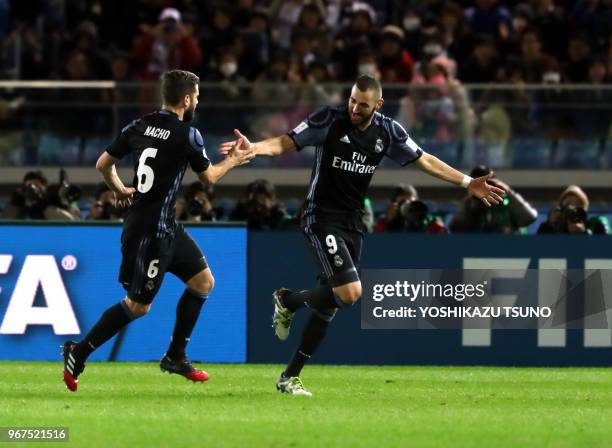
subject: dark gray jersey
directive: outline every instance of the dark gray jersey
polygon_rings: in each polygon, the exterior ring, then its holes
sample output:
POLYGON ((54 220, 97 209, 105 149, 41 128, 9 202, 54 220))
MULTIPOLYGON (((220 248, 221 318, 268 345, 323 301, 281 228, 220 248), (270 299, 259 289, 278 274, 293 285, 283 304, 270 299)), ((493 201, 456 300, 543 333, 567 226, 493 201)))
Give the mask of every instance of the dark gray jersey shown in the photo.
POLYGON ((375 113, 372 124, 363 132, 351 123, 347 107, 324 107, 314 112, 288 134, 293 140, 299 150, 307 146, 314 146, 317 150, 304 210, 304 217, 324 214, 345 213, 354 213, 362 210, 368 187, 374 172, 385 155, 403 166, 414 162, 423 154, 423 150, 412 140, 402 126, 394 120, 379 113, 375 113))

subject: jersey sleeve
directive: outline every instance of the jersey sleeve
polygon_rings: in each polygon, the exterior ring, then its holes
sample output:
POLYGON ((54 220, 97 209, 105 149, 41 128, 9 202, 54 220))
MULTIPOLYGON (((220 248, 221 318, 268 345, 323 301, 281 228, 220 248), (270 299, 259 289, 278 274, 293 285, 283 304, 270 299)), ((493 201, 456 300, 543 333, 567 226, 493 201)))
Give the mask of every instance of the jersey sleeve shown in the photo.
POLYGON ((333 114, 330 107, 324 107, 317 110, 310 115, 297 126, 287 134, 294 142, 298 151, 307 146, 323 146, 329 129, 333 121, 333 114))
POLYGON ((188 161, 193 171, 199 173, 206 170, 210 165, 210 160, 208 159, 204 144, 203 138, 199 130, 193 127, 190 127, 189 132, 187 153, 188 151, 188 161))
POLYGON ((403 127, 400 124, 393 120, 388 129, 390 136, 390 141, 385 154, 400 165, 405 166, 418 160, 422 156, 423 151, 417 143, 413 140, 410 137, 403 127))
POLYGON ((129 134, 136 124, 136 119, 123 128, 119 135, 111 144, 106 150, 106 152, 116 159, 120 159, 130 153, 131 149, 129 142, 129 134))

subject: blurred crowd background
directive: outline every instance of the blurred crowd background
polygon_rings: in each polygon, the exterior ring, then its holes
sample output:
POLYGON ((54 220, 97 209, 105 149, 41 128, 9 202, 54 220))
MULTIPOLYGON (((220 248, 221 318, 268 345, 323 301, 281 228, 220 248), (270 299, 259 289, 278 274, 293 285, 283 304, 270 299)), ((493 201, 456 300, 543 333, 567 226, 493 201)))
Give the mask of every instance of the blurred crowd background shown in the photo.
POLYGON ((612 3, 608 0, 533 0, 513 1, 381 0, 359 1, 331 0, 236 0, 232 1, 200 0, 0 0, 0 38, 2 42, 2 73, 4 77, 20 79, 107 80, 156 80, 164 70, 180 67, 199 74, 203 80, 214 81, 229 79, 305 82, 353 81, 358 73, 376 75, 385 83, 446 83, 450 77, 465 83, 609 83, 612 66, 612 3))
MULTIPOLYGON (((399 121, 426 150, 474 175, 494 169, 571 170, 603 170, 612 168, 612 0, 447 1, 243 0, 226 1, 168 0, 0 0, 0 166, 20 171, 21 184, 0 187, 0 217, 7 219, 121 219, 122 212, 115 209, 113 195, 103 186, 71 184, 65 169, 54 183, 35 168, 42 166, 89 167, 126 122, 158 107, 157 82, 164 70, 179 68, 193 71, 202 78, 200 105, 195 124, 203 132, 209 156, 218 161, 217 146, 238 126, 256 140, 288 131, 317 106, 344 102, 357 74, 370 74, 384 82, 385 114, 399 121), (71 89, 54 81, 113 81, 71 89), (48 85, 10 85, 9 81, 48 81, 48 85)), ((557 189, 533 200, 520 194, 501 177, 494 180, 511 191, 503 206, 488 210, 473 198, 424 200, 414 186, 404 184, 384 190, 364 204, 368 231, 543 233, 609 233, 610 202, 600 189, 596 202, 569 179, 559 178, 557 189)), ((261 178, 230 195, 196 184, 186 186, 177 204, 177 218, 192 221, 246 220, 252 229, 295 229, 301 203, 298 195, 261 178)), ((309 168, 313 156, 306 151, 275 160, 257 159, 253 168, 309 168)), ((393 165, 385 162, 378 177, 393 165)))

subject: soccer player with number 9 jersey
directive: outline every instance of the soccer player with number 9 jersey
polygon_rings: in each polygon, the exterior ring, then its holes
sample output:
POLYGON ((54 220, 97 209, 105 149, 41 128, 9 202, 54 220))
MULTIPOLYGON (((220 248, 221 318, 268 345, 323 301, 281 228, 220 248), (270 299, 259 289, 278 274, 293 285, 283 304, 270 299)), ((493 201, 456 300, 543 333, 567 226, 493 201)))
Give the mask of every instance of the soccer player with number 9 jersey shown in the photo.
POLYGON ((497 204, 502 200, 503 190, 487 183, 489 176, 472 179, 427 153, 414 142, 400 124, 379 112, 383 105, 381 84, 371 76, 361 75, 353 86, 347 105, 336 107, 323 107, 313 113, 287 134, 252 143, 238 130, 234 130, 238 140, 221 144, 221 153, 230 156, 236 147, 252 148, 258 156, 277 156, 307 147, 316 147, 315 160, 308 192, 301 217, 301 226, 309 248, 319 269, 320 287, 300 291, 291 291, 283 287, 273 293, 274 308, 273 325, 277 338, 287 340, 294 313, 301 308, 308 308, 313 311, 304 329, 296 351, 275 385, 279 391, 295 395, 312 395, 304 387, 299 376, 304 365, 322 341, 337 309, 354 304, 361 296, 361 284, 358 272, 364 229, 362 218, 364 201, 368 187, 376 169, 385 156, 402 166, 413 163, 424 172, 441 179, 467 188, 472 196, 478 197, 487 205, 497 204))

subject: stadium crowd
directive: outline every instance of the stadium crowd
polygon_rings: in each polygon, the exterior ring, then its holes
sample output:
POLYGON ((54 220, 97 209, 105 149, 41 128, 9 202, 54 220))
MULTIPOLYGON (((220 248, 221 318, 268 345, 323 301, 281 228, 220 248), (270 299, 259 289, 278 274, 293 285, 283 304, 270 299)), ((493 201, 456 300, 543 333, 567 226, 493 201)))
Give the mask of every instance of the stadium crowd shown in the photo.
POLYGON ((209 81, 228 81, 233 80, 302 82, 353 81, 358 73, 375 75, 385 83, 422 83, 445 84, 454 77, 465 83, 608 83, 612 72, 612 3, 604 0, 534 0, 512 1, 490 0, 460 1, 433 0, 413 1, 387 0, 352 1, 340 0, 245 0, 223 1, 171 0, 36 0, 30 1, 0 0, 0 40, 2 44, 1 75, 18 79, 115 80, 153 80, 167 69, 180 68, 192 71, 209 81))
MULTIPOLYGON (((155 81, 167 69, 179 68, 194 71, 205 82, 217 82, 221 88, 202 91, 208 143, 227 132, 226 115, 209 107, 216 99, 227 104, 246 97, 256 105, 267 104, 278 98, 291 102, 295 109, 279 113, 235 107, 233 126, 246 128, 259 138, 288 130, 288 126, 301 120, 312 105, 344 102, 344 92, 327 83, 354 81, 357 74, 370 74, 385 83, 386 113, 400 121, 427 151, 439 144, 454 148, 470 137, 491 155, 495 146, 506 149, 512 138, 530 152, 533 136, 553 146, 564 139, 591 139, 597 142, 600 159, 605 159, 605 140, 612 136, 611 117, 612 89, 596 89, 612 82, 612 1, 604 0, 451 1, 447 0, 235 0, 231 1, 177 0, 31 0, 0 0, 0 79, 155 81), (562 83, 589 84, 590 90, 547 90, 533 94, 523 89, 524 84, 556 85, 562 83), (463 84, 505 83, 515 87, 510 90, 483 89, 466 92, 463 84), (392 84, 414 86, 409 91, 388 89, 392 84), (571 103, 580 107, 566 111, 563 105, 571 103), (302 84, 311 87, 305 90, 290 88, 302 84), (251 91, 240 82, 253 83, 251 91)), ((111 102, 116 99, 136 106, 114 118, 119 123, 127 122, 142 112, 137 105, 144 104, 143 91, 116 89, 110 92, 82 91, 47 92, 48 100, 67 104, 60 114, 40 107, 24 110, 22 94, 0 89, 0 129, 30 129, 39 122, 38 149, 26 137, 15 163, 10 155, 0 159, 0 163, 31 165, 49 162, 53 164, 90 164, 86 149, 88 139, 111 134, 111 102), (80 140, 78 156, 67 161, 57 158, 58 149, 48 161, 40 155, 56 141, 64 154, 74 135, 80 140), (91 103, 88 110, 71 107, 70 101, 91 103)), ((471 232, 520 233, 537 219, 537 210, 500 179, 494 180, 511 192, 500 208, 488 209, 467 196, 450 216, 436 213, 411 186, 398 186, 387 205, 365 203, 365 224, 370 231, 471 232)), ((30 172, 0 212, 0 217, 15 219, 122 219, 111 193, 101 185, 91 202, 81 197, 80 189, 65 182, 51 186, 41 173, 30 172)), ((177 202, 177 217, 189 221, 244 220, 254 229, 295 228, 299 207, 284 207, 270 182, 261 179, 249 184, 240 202, 219 206, 212 189, 193 183, 177 202)), ((563 192, 537 231, 551 233, 610 233, 604 218, 589 214, 589 199, 579 187, 571 186, 563 192)), ((474 167, 474 174, 488 171, 488 167, 474 167)), ((101 149, 94 146, 91 157, 97 157, 101 149)))

